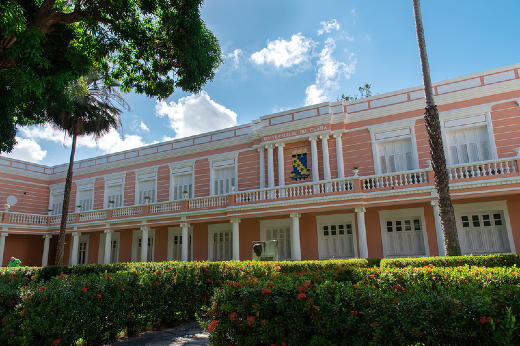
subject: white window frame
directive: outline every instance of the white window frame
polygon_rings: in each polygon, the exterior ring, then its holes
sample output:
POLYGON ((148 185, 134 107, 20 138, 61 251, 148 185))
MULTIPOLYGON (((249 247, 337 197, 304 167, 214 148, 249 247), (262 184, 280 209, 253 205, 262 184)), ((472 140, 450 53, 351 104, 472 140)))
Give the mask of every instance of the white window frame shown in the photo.
POLYGON ((115 174, 107 176, 104 177, 105 182, 104 197, 104 209, 107 209, 109 206, 108 199, 109 195, 108 194, 108 190, 109 186, 114 186, 121 185, 122 190, 121 199, 121 205, 117 206, 116 204, 114 207, 123 207, 124 205, 124 195, 125 179, 126 173, 121 173, 119 174, 115 174))
MULTIPOLYGON (((83 234, 79 236, 78 241, 78 250, 76 262, 78 264, 83 264, 79 262, 80 252, 79 244, 83 242, 87 244, 86 246, 85 259, 86 260, 85 264, 88 264, 88 260, 89 246, 90 246, 89 241, 90 235, 88 234, 83 234)), ((70 242, 69 257, 69 265, 72 265, 72 257, 74 240, 73 239, 74 236, 72 234, 72 238, 70 242)))
POLYGON ((494 211, 502 212, 504 219, 504 224, 506 228, 510 249, 510 253, 516 254, 514 239, 512 233, 512 229, 506 200, 502 200, 500 201, 485 202, 477 203, 457 204, 453 205, 456 221, 457 231, 462 252, 466 249, 465 238, 463 234, 462 220, 461 219, 462 214, 471 213, 478 213, 487 212, 491 213, 494 211))
MULTIPOLYGON (((292 250, 293 233, 292 226, 292 221, 291 217, 286 219, 260 220, 260 241, 274 240, 272 239, 267 239, 267 230, 271 230, 274 228, 278 229, 281 228, 290 228, 288 243, 287 245, 290 252, 290 256, 281 256, 280 253, 281 249, 280 248, 281 244, 278 242, 278 260, 292 260, 293 255, 292 250)), ((252 247, 251 252, 252 254, 252 247)))
POLYGON ((231 260, 233 255, 233 241, 234 241, 233 237, 232 224, 230 223, 225 223, 221 224, 212 224, 208 225, 208 261, 218 261, 213 259, 214 258, 213 247, 213 242, 214 234, 220 232, 230 232, 231 242, 229 246, 229 259, 226 260, 231 260))
POLYGON ((193 198, 195 194, 195 184, 194 167, 195 161, 191 160, 189 161, 185 161, 169 165, 170 169, 170 179, 169 200, 171 201, 180 199, 175 199, 176 197, 174 193, 176 175, 178 177, 180 176, 191 175, 191 188, 188 192, 188 198, 193 198))
POLYGON ((210 165, 210 196, 215 196, 216 194, 214 192, 215 188, 214 175, 216 170, 234 167, 234 186, 229 188, 232 190, 238 191, 238 174, 237 167, 238 151, 229 153, 211 156, 208 158, 210 165))
POLYGON ((419 218, 421 223, 421 227, 423 232, 423 238, 425 253, 424 255, 408 256, 409 257, 415 257, 430 256, 430 250, 428 244, 428 236, 427 225, 425 221, 424 212, 424 207, 418 208, 408 208, 404 209, 384 210, 379 211, 380 226, 381 232, 381 236, 383 247, 383 254, 384 258, 398 258, 403 256, 401 255, 388 255, 388 245, 386 225, 387 220, 399 218, 419 218))
POLYGON ((371 126, 368 129, 371 136, 372 149, 375 174, 382 174, 379 160, 379 150, 378 145, 399 140, 408 140, 411 142, 412 154, 412 170, 417 170, 419 167, 418 160, 417 141, 416 143, 415 127, 416 119, 407 119, 371 126))
POLYGON ((441 122, 441 131, 444 148, 445 156, 447 159, 447 165, 450 166, 451 160, 451 156, 449 152, 449 143, 447 137, 448 132, 460 130, 464 130, 481 127, 486 127, 488 138, 488 147, 490 158, 490 160, 496 160, 498 157, 492 121, 489 106, 483 107, 473 107, 469 109, 459 109, 452 111, 443 112, 439 114, 441 122))
POLYGON ((88 178, 90 179, 85 179, 76 181, 76 195, 75 206, 80 205, 79 196, 80 198, 80 192, 83 191, 91 190, 92 192, 92 208, 90 209, 82 208, 81 211, 89 211, 94 210, 94 205, 95 199, 94 201, 95 193, 95 178, 88 178))
MULTIPOLYGON (((104 257, 106 240, 106 236, 105 232, 100 234, 100 239, 98 255, 98 263, 103 265, 104 261, 104 257)), ((119 262, 120 242, 120 232, 112 232, 111 237, 111 241, 117 241, 118 245, 115 258, 113 262, 111 258, 111 263, 117 263, 119 262)))
MULTIPOLYGON (((133 230, 132 245, 131 262, 140 262, 140 256, 138 256, 138 245, 139 239, 142 239, 142 231, 143 230, 139 229, 137 230, 133 230)), ((148 238, 152 238, 153 239, 151 249, 148 249, 147 254, 148 262, 153 262, 154 260, 155 247, 156 243, 155 238, 155 229, 149 229, 148 232, 148 238)))
POLYGON ((349 213, 345 214, 321 215, 316 217, 318 242, 319 259, 331 259, 332 257, 325 257, 324 254, 325 239, 321 231, 324 226, 332 224, 351 224, 352 226, 353 245, 354 255, 353 257, 333 257, 338 259, 358 258, 358 245, 357 241, 356 220, 356 215, 353 213, 349 213))
POLYGON ((151 199, 149 204, 156 203, 157 199, 157 173, 158 167, 154 167, 152 168, 148 168, 135 171, 135 194, 134 205, 139 205, 146 204, 143 199, 142 204, 139 198, 139 194, 141 190, 140 184, 149 181, 154 181, 154 195, 151 199))
POLYGON ((51 185, 50 188, 50 192, 49 205, 48 209, 51 210, 51 215, 61 215, 63 206, 63 200, 65 183, 61 183, 59 184, 51 185), (54 210, 54 206, 53 201, 56 196, 61 196, 61 203, 58 203, 61 205, 60 210, 54 210))
MULTIPOLYGON (((174 246, 174 236, 178 236, 182 237, 182 227, 168 227, 168 238, 167 257, 167 261, 180 261, 181 259, 174 258, 173 248, 174 246)), ((189 244, 188 249, 188 261, 193 261, 193 226, 189 226, 188 229, 189 244)), ((182 252, 182 246, 180 246, 181 250, 182 252)), ((184 239, 181 240, 184 241, 184 239)))

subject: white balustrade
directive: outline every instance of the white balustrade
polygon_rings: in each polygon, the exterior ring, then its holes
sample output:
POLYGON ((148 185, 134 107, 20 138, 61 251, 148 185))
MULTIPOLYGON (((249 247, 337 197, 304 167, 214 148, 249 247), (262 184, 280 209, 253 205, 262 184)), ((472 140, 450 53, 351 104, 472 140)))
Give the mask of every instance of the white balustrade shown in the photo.
POLYGON ((236 203, 243 203, 266 200, 273 199, 298 197, 330 193, 350 191, 354 189, 353 179, 335 179, 337 180, 322 181, 315 183, 297 184, 274 188, 254 190, 236 194, 236 203))
POLYGON ((155 213, 168 212, 177 211, 182 209, 182 203, 179 201, 174 201, 170 202, 154 204, 149 206, 149 212, 151 213, 155 213))
POLYGON ((9 222, 14 223, 23 224, 27 224, 46 225, 47 223, 47 215, 26 214, 20 213, 9 213, 9 222))
POLYGON ((107 211, 105 210, 95 210, 97 211, 92 211, 84 212, 80 213, 79 221, 87 221, 94 220, 105 219, 107 216, 107 211))
POLYGON ((449 179, 452 180, 464 179, 476 177, 500 175, 505 174, 512 173, 516 173, 518 170, 515 159, 506 159, 502 160, 497 160, 474 163, 461 165, 451 166, 447 168, 449 179))
POLYGON ((189 200, 189 209, 211 208, 212 207, 226 206, 229 205, 229 198, 226 194, 225 196, 216 196, 200 198, 192 199, 189 200))
POLYGON ((139 215, 143 214, 143 206, 133 206, 129 207, 125 207, 113 209, 113 213, 112 215, 113 217, 132 216, 139 215))
POLYGON ((397 173, 393 173, 381 175, 377 175, 369 176, 361 178, 361 186, 363 190, 369 190, 381 188, 396 187, 419 184, 428 182, 428 178, 426 170, 422 170, 420 171, 405 172, 397 173))

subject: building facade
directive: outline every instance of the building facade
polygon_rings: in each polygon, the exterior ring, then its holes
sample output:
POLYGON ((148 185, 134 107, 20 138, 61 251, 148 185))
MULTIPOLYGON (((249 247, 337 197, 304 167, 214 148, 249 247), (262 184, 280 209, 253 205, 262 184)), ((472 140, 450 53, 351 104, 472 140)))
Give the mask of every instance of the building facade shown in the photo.
MULTIPOLYGON (((424 102, 422 86, 347 102, 325 103, 261 117, 253 123, 75 162, 65 254, 68 264, 180 260, 252 260, 252 241, 277 239, 279 260, 299 260, 366 257, 383 258, 444 255, 433 174, 429 161, 429 146, 423 118, 424 102)), ((519 154, 520 150, 520 68, 520 64, 435 83, 434 90, 439 111, 459 239, 463 254, 516 253, 520 245, 520 202, 519 154)), ((20 258, 24 265, 52 265, 56 250, 67 165, 49 167, 0 156, 0 199, 11 206, 0 212, 0 261, 5 266, 12 255, 20 258)))

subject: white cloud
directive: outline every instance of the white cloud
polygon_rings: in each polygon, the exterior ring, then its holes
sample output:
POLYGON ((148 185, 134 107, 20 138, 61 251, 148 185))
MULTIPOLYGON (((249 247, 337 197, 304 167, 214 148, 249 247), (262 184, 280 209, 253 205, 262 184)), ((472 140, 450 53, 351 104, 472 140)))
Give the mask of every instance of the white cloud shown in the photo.
POLYGON ((333 19, 327 22, 321 22, 320 25, 322 25, 322 28, 318 30, 318 35, 321 35, 325 33, 329 33, 333 30, 338 30, 340 29, 340 25, 337 21, 336 19, 333 19))
MULTIPOLYGON (((84 148, 100 149, 104 154, 122 151, 157 143, 157 141, 150 143, 143 142, 142 137, 135 135, 122 135, 116 130, 112 129, 111 131, 96 141, 93 136, 86 136, 78 137, 77 144, 77 148, 86 147, 84 148)), ((28 138, 17 138, 18 141, 31 139, 35 143, 42 140, 62 144, 68 147, 70 147, 72 143, 72 138, 66 135, 63 131, 52 128, 50 125, 42 125, 44 126, 24 127, 19 129, 20 134, 28 138)))
POLYGON ((241 57, 243 54, 242 50, 240 49, 236 49, 231 53, 229 53, 225 55, 225 57, 226 61, 230 61, 232 65, 232 67, 237 68, 239 67, 241 57))
POLYGON ((25 161, 37 163, 41 162, 47 155, 47 151, 43 150, 37 142, 31 139, 23 138, 17 138, 18 144, 14 148, 12 152, 8 154, 1 154, 4 156, 25 161))
POLYGON ((142 121, 141 120, 140 126, 139 124, 140 129, 146 132, 150 132, 150 130, 146 124, 142 121))
POLYGON ((332 55, 336 47, 335 42, 332 38, 328 38, 325 43, 325 46, 319 54, 318 69, 316 77, 316 82, 308 87, 306 90, 306 105, 309 105, 326 101, 330 97, 330 93, 338 89, 339 87, 338 83, 341 77, 348 79, 355 71, 356 60, 351 54, 350 59, 350 64, 336 60, 332 55))
POLYGON ((258 65, 268 64, 273 65, 277 68, 288 68, 299 65, 304 67, 309 64, 309 62, 312 56, 313 49, 316 45, 316 42, 310 38, 307 38, 300 33, 292 36, 290 42, 283 39, 267 42, 267 47, 258 52, 253 53, 251 56, 251 60, 258 65))
POLYGON ((175 139, 212 131, 234 126, 237 124, 237 114, 212 100, 206 92, 202 91, 201 93, 181 98, 177 102, 157 102, 155 109, 158 117, 167 116, 170 122, 170 126, 175 132, 175 139))

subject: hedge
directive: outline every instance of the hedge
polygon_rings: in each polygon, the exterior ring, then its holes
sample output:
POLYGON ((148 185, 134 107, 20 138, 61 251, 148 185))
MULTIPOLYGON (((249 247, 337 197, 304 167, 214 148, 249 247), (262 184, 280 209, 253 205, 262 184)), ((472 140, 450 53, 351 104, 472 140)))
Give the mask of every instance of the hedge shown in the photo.
POLYGON ((285 341, 287 345, 313 344, 382 344, 443 343, 462 344, 480 340, 484 344, 503 337, 511 343, 520 344, 516 330, 515 318, 520 310, 518 292, 520 282, 516 267, 490 268, 492 263, 511 263, 516 260, 507 256, 488 256, 477 258, 489 268, 464 266, 444 267, 434 265, 429 257, 415 267, 403 267, 410 259, 381 261, 382 268, 376 267, 380 260, 369 259, 286 262, 195 262, 121 263, 113 265, 82 265, 66 267, 22 268, 0 268, 0 344, 10 345, 97 344, 114 340, 119 336, 152 328, 170 326, 198 316, 211 319, 207 326, 214 344, 265 345, 285 341))
POLYGON ((382 259, 380 263, 380 267, 422 267, 431 264, 438 267, 452 267, 468 265, 470 266, 501 267, 505 266, 509 267, 516 266, 520 266, 520 255, 512 254, 506 255, 480 255, 440 257, 426 257, 410 258, 388 259, 382 259))

